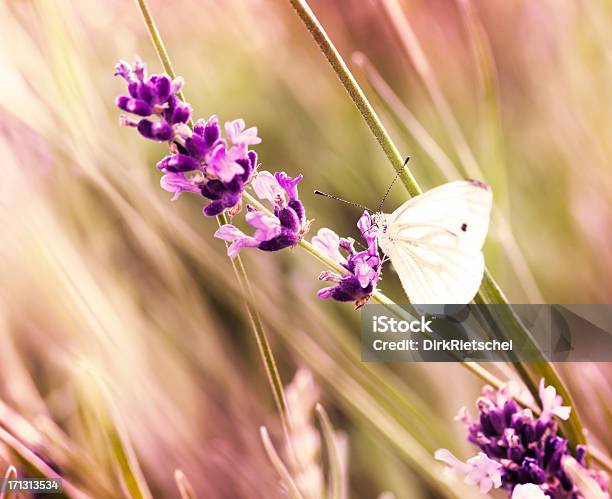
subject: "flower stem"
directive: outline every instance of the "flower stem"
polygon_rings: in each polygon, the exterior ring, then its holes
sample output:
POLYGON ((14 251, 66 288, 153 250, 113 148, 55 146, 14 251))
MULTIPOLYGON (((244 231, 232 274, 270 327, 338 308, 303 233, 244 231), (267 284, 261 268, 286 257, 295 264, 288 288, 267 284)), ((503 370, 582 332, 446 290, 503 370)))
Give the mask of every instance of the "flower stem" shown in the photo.
POLYGON ((401 155, 383 125, 380 119, 363 92, 343 59, 320 23, 305 0, 290 0, 291 4, 315 40, 353 101, 380 145, 394 169, 399 175, 400 179, 409 193, 413 197, 421 193, 422 191, 413 175, 404 165, 405 159, 401 155))
MULTIPOLYGON (((288 0, 318 45, 381 147, 411 197, 419 195, 422 191, 416 180, 407 168, 403 165, 404 161, 378 116, 338 51, 311 9, 306 0, 288 0)), ((547 384, 553 385, 566 402, 573 407, 570 418, 562 424, 564 434, 573 446, 586 442, 581 422, 570 394, 554 368, 550 363, 543 361, 534 362, 529 365, 513 360, 514 367, 534 396, 537 396, 539 378, 544 378, 547 384)), ((501 290, 488 271, 485 271, 481 287, 475 299, 476 303, 504 305, 491 314, 499 329, 508 337, 517 339, 517 344, 533 345, 537 349, 530 333, 509 305, 501 290)))
MULTIPOLYGON (((246 303, 247 311, 252 328, 255 335, 259 351, 272 391, 285 433, 286 435, 288 430, 286 414, 287 410, 282 382, 277 367, 270 345, 268 341, 258 312, 254 305, 254 295, 244 266, 239 256, 232 260, 232 266, 246 303)), ((151 13, 146 0, 137 0, 138 5, 150 36, 165 72, 173 79, 176 77, 169 56, 151 13)), ((229 223, 224 213, 216 217, 220 226, 229 223)), ((178 96, 181 100, 185 100, 184 95, 181 91, 178 96)), ((191 119, 189 125, 193 128, 193 123, 191 119)))

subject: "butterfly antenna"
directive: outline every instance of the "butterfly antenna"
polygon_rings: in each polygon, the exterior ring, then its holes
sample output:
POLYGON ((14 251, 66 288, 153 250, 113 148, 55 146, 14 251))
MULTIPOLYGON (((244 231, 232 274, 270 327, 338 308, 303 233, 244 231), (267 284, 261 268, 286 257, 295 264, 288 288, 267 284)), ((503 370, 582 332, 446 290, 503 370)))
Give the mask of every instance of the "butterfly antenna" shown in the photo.
POLYGON ((371 209, 365 206, 358 203, 352 202, 330 194, 325 193, 319 190, 315 190, 314 193, 321 196, 325 197, 354 206, 364 209, 371 213, 375 213, 371 209))
POLYGON ((401 173, 403 168, 404 168, 411 158, 408 156, 404 162, 401 169, 398 169, 395 176, 392 181, 385 193, 378 207, 377 212, 380 212, 384 203, 390 192, 394 184, 399 177, 401 173))

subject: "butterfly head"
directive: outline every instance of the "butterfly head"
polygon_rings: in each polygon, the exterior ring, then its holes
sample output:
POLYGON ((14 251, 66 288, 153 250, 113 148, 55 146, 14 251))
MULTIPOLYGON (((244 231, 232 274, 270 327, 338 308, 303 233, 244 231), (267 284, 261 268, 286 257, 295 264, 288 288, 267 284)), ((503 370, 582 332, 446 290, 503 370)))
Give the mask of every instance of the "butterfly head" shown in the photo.
POLYGON ((372 227, 378 230, 379 234, 387 231, 388 226, 387 219, 387 215, 381 212, 376 213, 372 214, 372 227))
POLYGON ((385 249, 389 240, 389 215, 381 212, 377 212, 372 215, 372 230, 376 232, 377 239, 379 244, 383 250, 385 249))

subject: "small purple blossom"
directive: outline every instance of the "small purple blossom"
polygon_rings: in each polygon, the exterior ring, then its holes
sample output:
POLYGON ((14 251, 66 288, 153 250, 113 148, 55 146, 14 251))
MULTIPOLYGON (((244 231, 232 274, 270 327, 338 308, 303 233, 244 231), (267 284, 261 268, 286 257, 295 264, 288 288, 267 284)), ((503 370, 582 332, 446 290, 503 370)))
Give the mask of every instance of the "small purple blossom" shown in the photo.
MULTIPOLYGON (((501 480, 491 478, 493 486, 504 488, 513 499, 535 498, 576 499, 582 497, 564 466, 564 462, 572 456, 567 440, 557 435, 557 424, 554 417, 568 419, 571 408, 563 405, 553 386, 546 387, 542 379, 539 392, 543 413, 536 418, 530 409, 521 409, 512 398, 512 387, 508 386, 498 391, 488 386, 483 389, 483 395, 477 402, 479 417, 473 421, 464 407, 455 418, 467 426, 469 441, 479 447, 480 454, 497 463, 501 480)), ((607 477, 603 474, 585 468, 586 448, 579 446, 575 451, 576 464, 597 482, 604 492, 607 488, 607 477)), ((434 456, 466 476, 470 470, 445 449, 439 449, 434 456)), ((482 492, 483 481, 479 481, 482 492)))
POLYGON ((541 379, 539 387, 539 395, 542 405, 542 410, 541 419, 548 421, 554 416, 566 421, 570 416, 571 407, 562 405, 563 402, 561 396, 556 394, 556 389, 552 386, 545 387, 544 383, 544 379, 541 379))
POLYGON ((238 161, 243 158, 243 152, 241 147, 235 146, 230 148, 221 140, 211 152, 208 158, 208 170, 210 174, 216 177, 224 183, 228 183, 237 175, 244 173, 244 169, 238 161))
POLYGON ((340 275, 334 272, 326 271, 320 274, 319 279, 337 283, 333 286, 321 289, 318 293, 319 298, 330 299, 343 302, 354 301, 358 308, 367 302, 376 288, 380 276, 382 260, 379 256, 376 236, 371 232, 372 222, 370 214, 365 211, 357 224, 363 237, 366 241, 367 247, 364 251, 357 252, 354 246, 355 241, 349 238, 341 238, 331 230, 326 228, 320 229, 317 234, 312 240, 312 244, 347 270, 346 274, 340 275), (347 257, 343 256, 342 250, 347 253, 347 257))
POLYGON ((257 127, 252 127, 245 129, 245 123, 243 119, 237 119, 225 124, 226 134, 229 140, 236 146, 243 146, 256 145, 261 143, 261 139, 257 136, 257 127))
POLYGON ((162 176, 160 180, 160 186, 165 190, 174 194, 171 200, 176 201, 180 196, 184 192, 200 193, 201 189, 200 185, 203 181, 203 175, 189 177, 183 172, 169 172, 162 176))
POLYGON ((464 463, 454 456, 451 452, 446 449, 438 449, 435 453, 434 458, 443 462, 456 473, 464 478, 464 482, 469 485, 477 485, 481 493, 486 494, 493 488, 499 488, 501 485, 501 475, 500 470, 503 466, 496 461, 489 458, 482 452, 469 459, 464 463))
POLYGON ((298 198, 297 185, 303 176, 292 178, 282 172, 278 172, 273 175, 269 172, 263 171, 257 174, 252 182, 253 188, 258 197, 269 201, 273 207, 274 217, 249 207, 245 218, 248 224, 256 229, 252 236, 248 236, 233 225, 227 224, 217 230, 214 236, 232 243, 228 249, 228 255, 234 259, 242 248, 255 247, 263 251, 277 251, 297 244, 308 230, 310 222, 306 220, 304 206, 298 198))
POLYGON ((134 119, 124 115, 120 117, 120 124, 135 127, 144 138, 160 142, 169 142, 171 153, 158 162, 156 167, 164 173, 161 182, 161 187, 172 193, 174 201, 184 192, 197 193, 211 201, 202 211, 207 216, 216 216, 229 209, 231 216, 241 210, 241 195, 255 174, 257 167, 257 154, 248 147, 261 143, 256 127, 246 128, 244 120, 238 119, 224 123, 228 141, 222 138, 218 117, 213 115, 207 120, 197 120, 192 130, 187 125, 191 118, 191 107, 177 96, 183 85, 183 79, 179 77, 172 80, 165 74, 147 75, 145 66, 138 58, 132 66, 121 60, 117 65, 115 74, 125 79, 128 85, 128 94, 117 98, 116 103, 119 108, 141 119, 134 119))
MULTIPOLYGON (((175 152, 167 156, 156 165, 165 172, 176 172, 199 171, 203 176, 198 183, 200 194, 211 201, 203 210, 205 216, 214 216, 218 215, 227 209, 235 210, 240 207, 241 194, 252 179, 257 167, 257 156, 255 152, 248 150, 248 145, 242 142, 230 145, 221 137, 221 130, 218 118, 213 115, 207 120, 198 120, 194 127, 193 132, 189 131, 182 143, 174 144, 175 152)), ((250 134, 251 144, 261 140, 256 137, 256 128, 252 126, 250 134)), ((227 127, 234 122, 227 122, 227 127)))

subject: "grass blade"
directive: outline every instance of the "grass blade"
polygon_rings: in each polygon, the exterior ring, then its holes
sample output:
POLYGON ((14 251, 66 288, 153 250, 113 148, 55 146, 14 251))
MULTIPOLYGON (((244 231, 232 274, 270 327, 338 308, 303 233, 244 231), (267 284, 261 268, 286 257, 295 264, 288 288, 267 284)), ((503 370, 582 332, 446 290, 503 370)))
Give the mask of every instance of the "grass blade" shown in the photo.
POLYGON ((333 428, 326 412, 322 405, 317 404, 316 409, 317 418, 321 426, 321 433, 329 459, 329 495, 330 499, 341 499, 343 496, 343 491, 342 489, 344 482, 342 475, 342 467, 333 428))
POLYGON ((260 429, 260 433, 264 448, 272 464, 278 473, 283 483, 287 488, 291 498, 294 499, 304 499, 287 468, 276 451, 272 443, 266 428, 262 426, 260 429))
POLYGON ((594 479, 586 474, 585 470, 580 466, 576 460, 570 457, 568 457, 563 460, 563 468, 572 479, 576 485, 581 494, 584 499, 605 499, 609 496, 601 490, 601 489, 594 479))
POLYGON ((63 492, 68 496, 77 499, 89 499, 90 496, 82 492, 69 481, 57 474, 48 464, 25 445, 0 426, 0 441, 9 447, 21 457, 25 461, 31 465, 46 478, 61 478, 62 482, 63 492))
POLYGON ((191 484, 182 470, 176 469, 174 475, 175 481, 179 490, 180 495, 181 499, 196 499, 196 496, 191 484))
MULTIPOLYGON (((17 476, 17 471, 15 467, 11 465, 9 465, 5 474, 4 477, 3 483, 6 483, 11 477, 16 480, 17 476)), ((5 493, 3 489, 1 490, 0 491, 0 499, 8 499, 10 495, 10 493, 5 493)))
POLYGON ((108 450, 112 465, 127 496, 133 499, 152 499, 152 495, 144 477, 135 453, 128 436, 127 431, 113 403, 108 389, 103 380, 89 368, 85 367, 82 373, 82 391, 86 409, 92 412, 97 424, 97 430, 101 431, 108 450))

